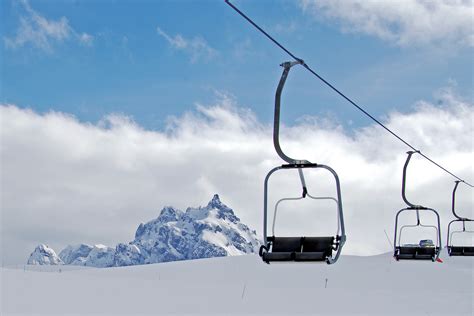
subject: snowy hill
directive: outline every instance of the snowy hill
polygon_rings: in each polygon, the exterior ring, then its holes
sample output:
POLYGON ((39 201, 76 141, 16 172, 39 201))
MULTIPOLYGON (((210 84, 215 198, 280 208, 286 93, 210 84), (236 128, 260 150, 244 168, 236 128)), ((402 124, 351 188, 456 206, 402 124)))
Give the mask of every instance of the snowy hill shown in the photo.
POLYGON ((247 254, 256 252, 260 244, 255 231, 250 230, 234 213, 232 209, 221 202, 217 193, 205 207, 189 208, 184 212, 172 207, 164 207, 157 218, 146 223, 140 224, 136 232, 134 240, 127 244, 120 243, 114 248, 101 245, 92 246, 85 244, 69 246, 60 252, 58 264, 47 260, 39 261, 31 261, 31 264, 57 264, 78 265, 97 267, 106 267, 135 265, 182 260, 206 258, 247 254))
POLYGON ((474 257, 443 257, 444 263, 421 262, 396 262, 390 254, 369 257, 342 256, 336 265, 316 264, 264 264, 257 255, 238 256, 104 269, 68 266, 28 266, 25 271, 21 269, 2 269, 2 300, 1 315, 23 314, 28 315, 76 314, 81 315, 170 315, 296 315, 474 315, 473 296, 474 257))

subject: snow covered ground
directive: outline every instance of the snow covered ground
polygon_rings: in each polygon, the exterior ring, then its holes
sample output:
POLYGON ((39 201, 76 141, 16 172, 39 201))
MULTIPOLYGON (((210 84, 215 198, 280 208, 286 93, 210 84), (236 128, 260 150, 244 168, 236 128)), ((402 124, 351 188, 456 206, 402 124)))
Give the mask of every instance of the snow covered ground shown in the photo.
POLYGON ((216 258, 104 269, 68 266, 28 266, 24 268, 1 268, 1 315, 137 315, 141 314, 160 315, 173 314, 188 315, 218 315, 251 314, 292 315, 296 314, 319 315, 474 315, 474 258, 465 257, 443 258, 444 263, 419 262, 395 262, 389 254, 369 257, 342 256, 337 264, 330 266, 323 264, 282 264, 266 265, 255 255, 216 258))

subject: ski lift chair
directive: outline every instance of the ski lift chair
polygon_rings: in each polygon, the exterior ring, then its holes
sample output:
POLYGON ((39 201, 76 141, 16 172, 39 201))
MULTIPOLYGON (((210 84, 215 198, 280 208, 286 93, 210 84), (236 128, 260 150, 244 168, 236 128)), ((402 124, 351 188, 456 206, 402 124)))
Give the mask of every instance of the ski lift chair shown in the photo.
POLYGON ((447 241, 447 247, 449 256, 474 256, 474 246, 470 245, 470 246, 463 245, 465 246, 453 246, 452 241, 454 234, 470 234, 474 233, 474 231, 470 230, 466 230, 465 222, 473 222, 474 220, 467 218, 463 218, 457 215, 455 208, 455 197, 456 191, 458 186, 461 181, 455 181, 455 186, 453 190, 452 199, 452 209, 453 215, 457 218, 453 220, 448 224, 447 241), (461 222, 462 224, 462 230, 456 230, 451 232, 451 225, 456 222, 458 223, 461 222))
POLYGON ((438 259, 441 248, 441 235, 440 218, 438 212, 434 209, 410 203, 407 199, 405 194, 406 180, 406 175, 407 167, 411 158, 415 151, 409 151, 403 170, 402 189, 402 197, 407 206, 408 207, 404 208, 397 212, 395 222, 394 251, 394 258, 397 260, 430 260, 434 262, 438 259), (407 228, 419 228, 432 228, 436 234, 436 244, 429 246, 422 245, 421 242, 417 245, 401 245, 401 238, 403 230, 407 228), (404 225, 399 228, 398 220, 400 214, 406 212, 416 212, 416 224, 412 225, 404 225), (430 212, 434 213, 437 219, 437 226, 431 225, 425 225, 421 223, 420 212, 430 212))
POLYGON ((273 141, 276 152, 287 163, 274 168, 267 174, 264 184, 264 225, 263 229, 264 237, 264 245, 261 246, 259 253, 265 263, 276 262, 325 262, 328 264, 334 264, 338 259, 346 239, 344 226, 342 204, 340 184, 338 176, 333 169, 325 165, 312 163, 306 160, 301 160, 293 159, 284 154, 280 146, 279 139, 280 106, 281 102, 281 93, 291 67, 297 64, 305 64, 300 60, 293 62, 286 62, 281 65, 284 69, 276 92, 275 103, 273 141), (290 201, 299 200, 305 198, 310 198, 316 200, 332 200, 336 203, 338 223, 337 233, 333 236, 275 236, 275 224, 278 208, 281 203, 290 201), (268 200, 268 183, 271 175, 277 171, 282 170, 290 170, 295 169, 298 171, 302 187, 302 196, 295 198, 286 198, 280 199, 275 205, 271 237, 267 234, 268 200), (333 176, 335 180, 337 197, 315 197, 309 194, 305 181, 303 170, 306 169, 318 169, 316 168, 328 170, 333 176))

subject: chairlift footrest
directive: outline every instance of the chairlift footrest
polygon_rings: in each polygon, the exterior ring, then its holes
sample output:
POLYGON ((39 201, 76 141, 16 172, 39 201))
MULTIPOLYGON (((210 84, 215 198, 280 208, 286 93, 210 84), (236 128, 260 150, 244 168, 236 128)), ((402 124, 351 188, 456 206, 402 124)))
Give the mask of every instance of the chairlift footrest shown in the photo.
POLYGON ((327 257, 325 252, 303 252, 299 253, 295 253, 295 261, 303 262, 316 261, 326 261, 327 257))
POLYGON ((266 252, 262 254, 262 260, 266 262, 277 262, 294 261, 295 256, 295 252, 266 252))

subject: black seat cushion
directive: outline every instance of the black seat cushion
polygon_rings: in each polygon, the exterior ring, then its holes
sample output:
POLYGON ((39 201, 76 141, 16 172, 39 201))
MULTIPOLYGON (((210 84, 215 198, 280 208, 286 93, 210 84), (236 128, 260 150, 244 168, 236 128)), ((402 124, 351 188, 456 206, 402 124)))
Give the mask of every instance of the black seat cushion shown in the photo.
POLYGON ((466 246, 448 246, 448 252, 450 256, 474 256, 474 247, 466 246))
POLYGON ((417 247, 399 247, 399 254, 408 255, 415 255, 416 253, 417 247))
POLYGON ((333 245, 334 241, 334 237, 306 237, 303 239, 303 243, 302 252, 327 252, 328 250, 332 250, 333 245))
POLYGON ((271 252, 300 252, 301 250, 301 246, 302 238, 300 237, 273 237, 272 247, 271 252))
POLYGON ((435 247, 419 247, 421 248, 417 248, 417 255, 427 255, 434 256, 436 255, 436 251, 435 247))

